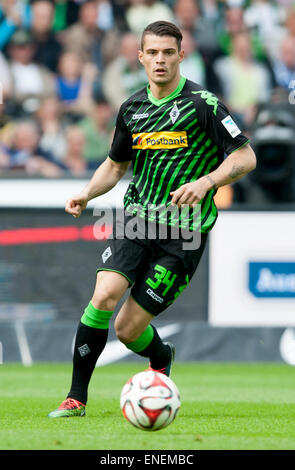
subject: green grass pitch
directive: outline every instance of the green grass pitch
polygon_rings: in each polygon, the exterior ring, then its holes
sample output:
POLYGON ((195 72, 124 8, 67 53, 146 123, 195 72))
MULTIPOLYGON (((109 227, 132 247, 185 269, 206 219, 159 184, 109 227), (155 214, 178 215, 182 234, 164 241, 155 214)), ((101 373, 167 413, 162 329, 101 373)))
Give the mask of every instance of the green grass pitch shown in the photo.
POLYGON ((13 364, 0 365, 0 394, 1 404, 0 449, 5 450, 62 450, 66 449, 119 450, 125 449, 196 450, 204 449, 227 450, 256 450, 295 449, 295 371, 293 367, 284 364, 176 363, 173 369, 173 378, 180 391, 182 402, 180 411, 175 421, 165 429, 154 432, 139 431, 124 419, 119 406, 119 397, 121 389, 126 380, 144 368, 140 363, 131 363, 106 366, 95 370, 90 386, 86 418, 47 419, 48 412, 57 407, 64 398, 69 387, 71 375, 71 364, 37 364, 29 367, 13 364))

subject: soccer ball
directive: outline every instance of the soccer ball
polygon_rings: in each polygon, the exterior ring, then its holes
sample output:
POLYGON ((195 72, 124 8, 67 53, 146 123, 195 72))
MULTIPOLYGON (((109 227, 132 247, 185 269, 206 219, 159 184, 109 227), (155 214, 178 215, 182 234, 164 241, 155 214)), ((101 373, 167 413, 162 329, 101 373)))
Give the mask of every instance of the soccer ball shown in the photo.
POLYGON ((120 406, 124 416, 131 424, 140 429, 150 431, 162 429, 169 425, 175 418, 180 407, 180 397, 178 389, 173 381, 165 375, 152 370, 148 370, 135 375, 127 381, 122 390, 120 398, 120 406))

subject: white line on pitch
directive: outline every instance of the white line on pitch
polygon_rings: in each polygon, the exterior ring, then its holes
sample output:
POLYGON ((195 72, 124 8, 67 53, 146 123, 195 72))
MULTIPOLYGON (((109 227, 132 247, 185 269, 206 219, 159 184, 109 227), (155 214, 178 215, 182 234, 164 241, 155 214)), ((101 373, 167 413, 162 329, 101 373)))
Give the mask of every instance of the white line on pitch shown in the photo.
POLYGON ((19 320, 16 320, 15 325, 15 329, 21 357, 23 365, 27 366, 31 366, 33 362, 32 359, 27 339, 26 335, 23 321, 19 320))

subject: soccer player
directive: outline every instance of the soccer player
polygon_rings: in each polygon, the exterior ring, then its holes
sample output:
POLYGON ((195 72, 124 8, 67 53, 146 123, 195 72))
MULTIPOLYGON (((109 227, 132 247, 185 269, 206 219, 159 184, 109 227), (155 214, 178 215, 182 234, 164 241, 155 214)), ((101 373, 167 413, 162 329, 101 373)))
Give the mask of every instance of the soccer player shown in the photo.
POLYGON ((148 80, 148 86, 137 92, 122 104, 117 117, 116 128, 110 152, 81 193, 67 201, 65 210, 75 218, 79 217, 89 201, 111 190, 124 175, 131 161, 133 176, 124 198, 124 233, 114 226, 113 236, 107 240, 97 272, 97 281, 92 298, 85 310, 78 326, 74 348, 72 381, 68 396, 57 409, 50 413, 49 417, 85 416, 88 386, 97 361, 106 344, 110 319, 118 303, 128 288, 132 288, 130 294, 118 313, 114 324, 117 337, 133 352, 149 359, 149 367, 169 376, 175 351, 174 345, 162 341, 151 321, 174 301, 189 283, 197 267, 205 247, 208 235, 217 218, 217 210, 213 198, 218 188, 234 182, 255 168, 256 158, 247 138, 243 136, 226 107, 216 96, 180 75, 180 64, 184 56, 181 46, 182 33, 173 23, 158 21, 147 26, 143 33, 139 58, 145 69, 148 80), (159 235, 133 237, 128 226, 134 217, 158 228, 163 224, 168 228, 166 238, 159 235), (200 233, 200 241, 184 249, 184 238, 196 232, 200 233), (173 235, 175 227, 183 227, 185 231, 178 237, 173 235), (186 217, 181 213, 184 208, 186 217))

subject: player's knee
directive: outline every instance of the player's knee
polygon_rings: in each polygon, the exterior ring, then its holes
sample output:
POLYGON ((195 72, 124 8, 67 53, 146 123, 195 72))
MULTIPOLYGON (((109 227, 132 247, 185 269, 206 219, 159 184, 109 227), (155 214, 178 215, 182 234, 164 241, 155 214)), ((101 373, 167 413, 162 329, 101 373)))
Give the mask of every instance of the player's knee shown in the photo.
POLYGON ((116 333, 118 340, 124 344, 127 344, 132 341, 129 338, 128 332, 124 332, 124 330, 118 330, 120 331, 116 331, 116 333))
POLYGON ((92 303, 95 308, 107 311, 113 311, 118 303, 120 296, 119 294, 113 286, 107 283, 98 284, 93 295, 92 303))
POLYGON ((118 299, 115 292, 112 291, 112 289, 107 289, 103 291, 101 291, 95 292, 95 293, 92 299, 92 303, 95 308, 102 310, 109 311, 113 311, 118 303, 118 299))
POLYGON ((124 325, 119 321, 116 318, 114 325, 115 330, 118 340, 124 344, 128 344, 136 339, 136 333, 128 326, 124 325))
POLYGON ((115 308, 118 302, 124 293, 128 286, 128 282, 120 275, 115 273, 109 272, 99 272, 97 276, 97 281, 95 289, 92 300, 92 303, 95 308, 108 311, 113 311, 115 308))
POLYGON ((128 333, 128 329, 122 325, 122 323, 118 320, 118 316, 115 320, 114 325, 115 332, 118 339, 120 341, 125 344, 128 339, 129 334, 128 333))

